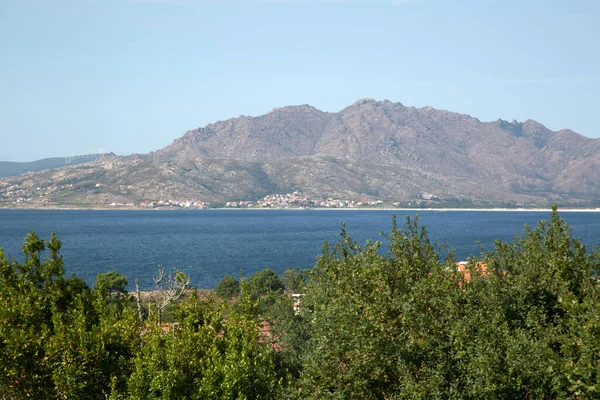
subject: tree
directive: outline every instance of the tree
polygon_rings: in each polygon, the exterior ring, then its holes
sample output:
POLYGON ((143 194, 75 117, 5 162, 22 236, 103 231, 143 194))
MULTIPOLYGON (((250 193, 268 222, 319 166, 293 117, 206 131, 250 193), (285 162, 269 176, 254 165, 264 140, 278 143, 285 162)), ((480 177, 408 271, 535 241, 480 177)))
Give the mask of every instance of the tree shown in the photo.
POLYGON ((5 397, 51 397, 55 395, 50 366, 46 361, 45 345, 54 333, 53 314, 61 312, 68 308, 73 300, 69 289, 71 285, 65 285, 63 262, 59 252, 61 245, 53 234, 48 244, 32 231, 26 237, 22 248, 25 258, 23 264, 5 259, 4 253, 0 250, 0 365, 2 369, 0 376, 0 387, 5 397), (51 255, 42 261, 42 254, 48 248, 51 255))
POLYGON ((405 229, 398 229, 393 222, 388 251, 382 254, 380 242, 368 242, 364 247, 353 242, 343 228, 339 242, 333 247, 326 244, 306 286, 298 324, 289 316, 281 316, 275 323, 283 327, 280 339, 285 354, 296 355, 301 360, 296 393, 299 397, 320 398, 450 398, 463 399, 486 398, 596 398, 600 395, 600 317, 597 312, 600 296, 597 274, 600 264, 597 252, 588 254, 582 244, 572 238, 570 228, 559 218, 555 208, 550 221, 540 223, 536 229, 527 228, 524 235, 509 243, 497 242, 494 249, 468 262, 468 275, 458 271, 451 254, 442 264, 424 229, 418 227, 416 220, 408 220, 405 229))
POLYGON ((277 274, 272 270, 267 268, 253 274, 248 280, 248 285, 250 292, 256 295, 264 295, 276 291, 283 290, 283 285, 277 274))
POLYGON ((451 259, 445 264, 440 263, 438 255, 428 239, 425 229, 408 218, 405 230, 398 229, 394 219, 388 253, 380 254, 381 243, 368 241, 364 247, 354 242, 343 227, 339 241, 333 247, 326 243, 307 284, 299 315, 310 329, 308 342, 301 348, 303 363, 299 384, 303 392, 314 393, 314 397, 351 398, 391 398, 402 393, 405 398, 434 397, 441 391, 448 391, 453 382, 449 337, 443 332, 452 316, 439 310, 460 294, 460 288, 454 283, 455 275, 446 272, 446 266, 453 265, 451 259))
POLYGON ((114 292, 125 293, 125 289, 128 283, 127 278, 122 274, 114 270, 104 273, 98 273, 95 284, 95 288, 101 288, 108 291, 110 293, 114 292))
POLYGON ((282 282, 286 289, 295 292, 301 292, 303 289, 307 279, 308 272, 305 270, 298 271, 294 269, 286 269, 283 274, 282 282))
POLYGON ((221 280, 214 290, 216 295, 221 298, 225 299, 229 299, 240 294, 240 283, 234 276, 228 275, 221 280))
POLYGON ((174 273, 170 271, 168 275, 165 275, 164 267, 159 264, 158 272, 158 276, 153 279, 156 285, 157 293, 159 300, 156 305, 158 316, 158 323, 160 324, 162 320, 163 311, 171 304, 181 298, 189 284, 189 277, 183 272, 178 270, 174 273))
POLYGON ((596 274, 600 265, 597 252, 587 253, 582 243, 573 239, 571 230, 559 216, 554 206, 551 219, 540 222, 534 230, 527 226, 523 237, 517 237, 510 243, 496 242, 494 250, 483 255, 488 272, 484 275, 479 274, 466 288, 466 298, 469 318, 456 325, 471 339, 456 344, 457 351, 462 355, 463 369, 461 373, 468 384, 464 389, 471 397, 490 398, 506 397, 537 398, 595 398, 600 396, 600 318, 596 310, 600 303, 600 290, 596 274))
POLYGON ((22 264, 14 260, 8 261, 0 249, 0 398, 71 398, 92 399, 109 397, 113 391, 124 387, 125 379, 129 374, 132 351, 139 344, 139 332, 135 315, 124 308, 122 302, 107 307, 104 292, 100 290, 91 290, 79 277, 64 278, 63 260, 59 253, 61 245, 53 233, 48 243, 30 231, 25 240, 23 251, 26 259, 22 264), (50 254, 42 260, 42 254, 47 248, 50 254))
POLYGON ((89 299, 94 304, 93 315, 86 311, 87 306, 84 298, 76 302, 68 311, 69 317, 68 321, 55 321, 55 332, 46 345, 46 356, 51 363, 53 384, 58 398, 95 399, 104 399, 127 392, 126 382, 132 371, 133 363, 133 356, 140 345, 140 334, 139 323, 134 309, 123 307, 123 299, 112 301, 109 308, 103 293, 94 292, 89 299))
POLYGON ((130 398, 157 399, 177 399, 181 398, 208 399, 277 399, 281 380, 275 365, 276 354, 268 340, 260 334, 257 308, 258 302, 251 299, 246 289, 241 295, 239 311, 229 310, 227 304, 218 307, 212 299, 201 300, 195 292, 175 307, 174 314, 180 322, 179 327, 171 333, 166 334, 157 326, 150 321, 135 360, 135 369, 128 382, 130 398), (229 316, 226 322, 223 317, 225 311, 229 316))

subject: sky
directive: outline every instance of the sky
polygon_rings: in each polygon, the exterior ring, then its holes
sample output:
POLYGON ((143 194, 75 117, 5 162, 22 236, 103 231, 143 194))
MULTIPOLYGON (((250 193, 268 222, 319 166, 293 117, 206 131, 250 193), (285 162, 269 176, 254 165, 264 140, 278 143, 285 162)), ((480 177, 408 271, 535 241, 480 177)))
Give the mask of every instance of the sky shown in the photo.
POLYGON ((568 128, 590 138, 600 137, 600 22, 600 0, 142 0, 0 0, 0 161, 30 161, 42 158, 104 152, 120 154, 145 153, 162 148, 191 129, 240 115, 256 116, 286 105, 309 104, 324 111, 336 112, 363 97, 400 102, 407 106, 428 106, 471 115, 483 121, 535 119, 553 130, 568 128))

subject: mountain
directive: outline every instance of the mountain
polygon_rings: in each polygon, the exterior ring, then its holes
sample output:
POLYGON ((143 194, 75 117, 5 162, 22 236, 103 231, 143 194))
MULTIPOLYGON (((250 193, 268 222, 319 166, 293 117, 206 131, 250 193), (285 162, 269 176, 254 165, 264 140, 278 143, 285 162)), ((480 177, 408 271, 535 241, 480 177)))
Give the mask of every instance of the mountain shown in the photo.
MULTIPOLYGON (((90 163, 0 180, 0 193, 20 191, 32 201, 54 204, 87 205, 113 203, 133 203, 173 199, 218 202, 247 199, 254 200, 271 193, 285 193, 296 190, 311 198, 326 197, 353 200, 381 199, 388 202, 478 205, 547 205, 551 203, 576 206, 597 204, 600 193, 600 139, 590 139, 567 129, 555 132, 532 120, 483 122, 470 116, 431 108, 406 107, 400 103, 362 99, 336 113, 324 112, 308 105, 282 107, 257 117, 244 116, 214 123, 187 132, 168 146, 150 154, 119 157, 109 153, 90 163)), ((15 199, 4 194, 4 203, 15 199)))
POLYGON ((76 165, 92 161, 100 157, 100 154, 90 154, 88 155, 82 155, 71 157, 63 157, 47 158, 30 162, 18 162, 0 161, 0 178, 15 176, 31 171, 43 171, 41 170, 60 168, 66 166, 76 165))

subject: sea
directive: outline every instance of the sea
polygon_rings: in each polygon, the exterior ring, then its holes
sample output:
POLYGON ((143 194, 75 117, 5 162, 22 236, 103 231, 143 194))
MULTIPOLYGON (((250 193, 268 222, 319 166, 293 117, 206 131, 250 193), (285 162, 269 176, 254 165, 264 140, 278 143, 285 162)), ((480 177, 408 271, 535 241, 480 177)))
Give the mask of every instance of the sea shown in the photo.
MULTIPOLYGON (((484 211, 384 210, 166 210, 133 211, 119 210, 16 210, 0 209, 0 246, 8 258, 23 259, 21 248, 25 237, 31 229, 40 237, 48 240, 52 231, 62 243, 61 251, 67 275, 75 274, 92 285, 98 273, 116 270, 128 277, 130 291, 137 277, 143 290, 152 290, 159 265, 163 266, 166 271, 181 270, 190 276, 191 285, 203 289, 213 288, 225 275, 250 277, 255 271, 270 268, 281 275, 287 268, 302 269, 313 267, 325 241, 333 243, 339 239, 342 224, 346 223, 346 230, 355 241, 362 245, 367 240, 380 240, 384 249, 388 240, 380 233, 389 233, 394 214, 400 227, 404 224, 407 216, 414 218, 417 214, 419 224, 426 227, 431 242, 438 245, 443 259, 447 254, 446 247, 455 250, 457 260, 465 260, 471 255, 479 255, 484 250, 491 250, 496 239, 508 241, 523 233, 525 225, 534 226, 540 221, 550 219, 550 211, 484 211)), ((573 236, 583 242, 589 250, 600 244, 600 212, 563 212, 558 214, 573 228, 573 236)))

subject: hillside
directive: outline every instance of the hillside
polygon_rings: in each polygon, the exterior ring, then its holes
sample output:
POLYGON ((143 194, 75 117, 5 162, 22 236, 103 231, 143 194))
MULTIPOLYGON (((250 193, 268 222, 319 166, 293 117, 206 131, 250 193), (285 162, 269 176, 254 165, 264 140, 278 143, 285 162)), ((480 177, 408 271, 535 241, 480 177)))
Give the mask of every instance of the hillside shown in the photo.
POLYGON ((90 163, 0 180, 5 205, 15 201, 7 192, 22 191, 20 197, 32 199, 28 203, 88 205, 166 200, 170 199, 215 202, 238 200, 254 200, 271 193, 285 193, 298 190, 311 199, 327 197, 352 200, 379 199, 400 204, 540 206, 552 203, 575 206, 595 205, 600 191, 600 140, 587 138, 567 129, 555 132, 532 120, 483 122, 470 116, 431 108, 406 107, 399 103, 362 99, 336 113, 323 112, 307 105, 283 107, 257 117, 244 116, 214 123, 188 132, 168 146, 150 154, 124 157, 105 155, 90 163))
POLYGON ((72 157, 61 157, 47 158, 30 162, 18 162, 0 161, 0 178, 15 176, 31 171, 40 171, 48 169, 53 169, 80 164, 92 161, 98 158, 101 154, 91 154, 87 155, 83 155, 72 157))

